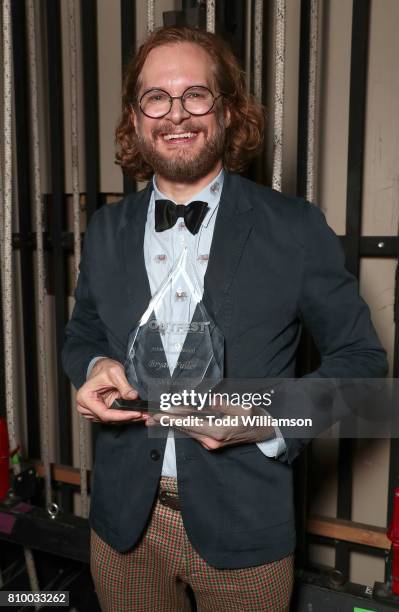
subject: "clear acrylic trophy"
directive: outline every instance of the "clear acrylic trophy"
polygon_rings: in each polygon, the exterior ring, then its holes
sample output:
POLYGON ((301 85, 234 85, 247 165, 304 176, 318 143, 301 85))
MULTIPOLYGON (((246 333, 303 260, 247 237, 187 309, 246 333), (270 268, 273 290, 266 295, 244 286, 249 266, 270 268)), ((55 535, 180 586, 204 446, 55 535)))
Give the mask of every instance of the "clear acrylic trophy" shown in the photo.
POLYGON ((154 295, 139 322, 129 336, 125 366, 126 375, 129 382, 138 392, 141 400, 148 400, 155 387, 159 393, 188 391, 201 388, 210 389, 223 379, 224 337, 208 313, 202 300, 202 290, 194 267, 188 256, 186 247, 180 257, 158 290, 154 295))

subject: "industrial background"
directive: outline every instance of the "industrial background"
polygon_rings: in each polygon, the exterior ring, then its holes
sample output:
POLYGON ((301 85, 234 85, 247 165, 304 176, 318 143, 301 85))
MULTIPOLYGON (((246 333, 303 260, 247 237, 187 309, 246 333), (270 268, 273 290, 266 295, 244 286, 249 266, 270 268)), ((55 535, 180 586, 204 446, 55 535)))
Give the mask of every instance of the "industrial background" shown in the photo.
MULTIPOLYGON (((348 269, 359 278, 360 292, 371 308, 373 322, 390 359, 390 377, 399 375, 399 266, 399 70, 399 0, 175 0, 2 0, 1 29, 1 146, 0 219, 2 295, 0 397, 0 476, 12 466, 11 482, 0 491, 0 579, 2 590, 61 587, 71 591, 74 609, 95 606, 95 595, 89 593, 87 516, 90 500, 90 472, 93 464, 96 427, 83 422, 74 407, 74 391, 62 371, 60 354, 66 322, 71 312, 81 246, 87 222, 97 208, 143 186, 129 181, 114 162, 114 130, 120 111, 123 67, 150 30, 163 24, 186 24, 218 32, 230 42, 248 76, 248 88, 266 105, 268 118, 264 151, 247 172, 248 177, 291 195, 302 195, 319 206, 343 243, 348 269), (5 452, 4 421, 8 427, 10 458, 5 452)), ((296 464, 298 594, 293 610, 352 610, 356 603, 360 609, 387 610, 399 605, 392 595, 392 574, 399 575, 399 518, 393 546, 385 533, 394 518, 394 493, 399 484, 399 440, 338 440, 328 436, 314 441, 296 464)), ((317 359, 314 346, 304 333, 298 375, 306 372, 317 359)))

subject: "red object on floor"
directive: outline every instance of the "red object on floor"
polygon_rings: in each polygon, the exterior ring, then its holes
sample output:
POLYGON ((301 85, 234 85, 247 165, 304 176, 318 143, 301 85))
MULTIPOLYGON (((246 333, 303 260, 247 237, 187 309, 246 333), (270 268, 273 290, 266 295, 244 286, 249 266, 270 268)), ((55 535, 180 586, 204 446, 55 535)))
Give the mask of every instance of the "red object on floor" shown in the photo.
POLYGON ((9 462, 10 458, 9 443, 7 425, 5 417, 0 417, 0 500, 3 500, 5 498, 10 487, 9 470, 9 462))
POLYGON ((392 521, 387 533, 387 537, 391 540, 392 544, 392 591, 394 595, 399 595, 399 488, 395 488, 394 495, 394 503, 392 521))

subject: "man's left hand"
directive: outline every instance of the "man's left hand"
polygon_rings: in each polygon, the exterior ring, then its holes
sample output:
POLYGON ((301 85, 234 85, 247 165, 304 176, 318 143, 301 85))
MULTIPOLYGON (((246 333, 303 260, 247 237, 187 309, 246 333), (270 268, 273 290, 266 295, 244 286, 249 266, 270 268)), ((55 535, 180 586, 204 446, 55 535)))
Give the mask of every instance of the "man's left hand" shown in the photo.
POLYGON ((160 425, 169 425, 175 429, 184 433, 197 440, 208 450, 215 450, 226 446, 247 443, 258 443, 275 437, 275 428, 267 425, 256 425, 257 418, 253 425, 246 424, 242 417, 250 417, 263 416, 267 414, 262 408, 253 406, 249 409, 245 409, 240 406, 233 406, 222 403, 216 406, 208 406, 204 411, 191 407, 174 407, 162 413, 149 414, 146 420, 146 426, 160 425), (183 425, 181 420, 186 417, 191 417, 190 422, 183 425))

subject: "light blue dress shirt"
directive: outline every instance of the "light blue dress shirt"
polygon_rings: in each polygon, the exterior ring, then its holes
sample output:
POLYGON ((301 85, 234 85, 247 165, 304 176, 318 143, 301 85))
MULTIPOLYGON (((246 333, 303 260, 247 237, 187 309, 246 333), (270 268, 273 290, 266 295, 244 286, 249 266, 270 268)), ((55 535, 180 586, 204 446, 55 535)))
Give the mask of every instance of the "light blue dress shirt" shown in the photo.
MULTIPOLYGON (((187 247, 187 257, 195 268, 202 293, 204 278, 207 267, 208 261, 224 178, 224 173, 222 169, 218 176, 211 181, 206 187, 192 197, 185 205, 195 200, 205 201, 208 205, 208 211, 197 234, 193 235, 186 227, 183 219, 179 218, 176 224, 170 229, 160 232, 155 232, 155 200, 162 199, 170 199, 159 190, 154 175, 153 182, 154 188, 151 195, 145 229, 144 244, 144 259, 152 296, 155 294, 181 255, 183 250, 187 247)), ((189 297, 182 299, 181 295, 189 295, 184 286, 177 292, 175 287, 170 287, 169 292, 176 294, 166 296, 162 301, 161 312, 157 314, 157 318, 166 322, 171 321, 177 321, 181 323, 190 323, 196 306, 189 297)), ((168 435, 162 469, 162 476, 177 476, 174 433, 170 428, 168 435)), ((276 457, 285 450, 286 446, 280 431, 276 427, 276 438, 257 443, 260 450, 268 457, 276 457)), ((179 352, 170 348, 162 337, 167 361, 171 372, 173 372, 179 352)), ((92 360, 89 365, 88 373, 93 366, 99 357, 92 360)))

